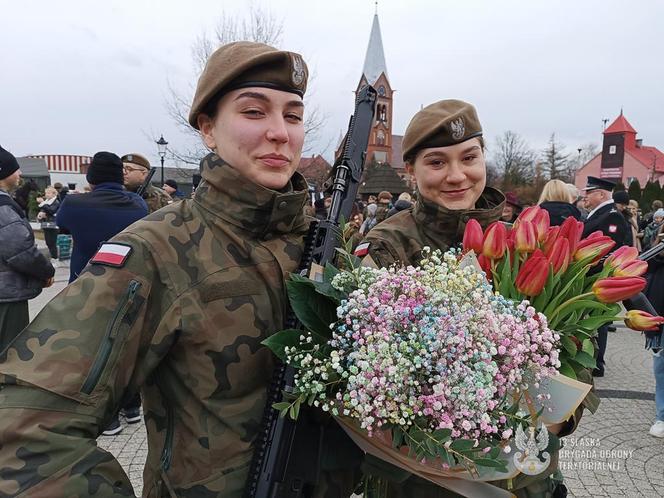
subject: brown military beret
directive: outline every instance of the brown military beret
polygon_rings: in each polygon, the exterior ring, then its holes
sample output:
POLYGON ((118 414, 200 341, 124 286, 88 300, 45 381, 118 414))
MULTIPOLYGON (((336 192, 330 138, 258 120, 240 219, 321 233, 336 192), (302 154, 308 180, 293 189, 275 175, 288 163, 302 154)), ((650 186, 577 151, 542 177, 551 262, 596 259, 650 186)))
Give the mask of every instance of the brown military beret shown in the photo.
POLYGON ((404 161, 412 160, 418 151, 425 148, 451 146, 482 135, 482 128, 475 109, 471 104, 458 100, 442 100, 426 107, 419 111, 411 120, 406 130, 402 143, 404 161))
POLYGON ((147 158, 139 154, 133 153, 131 154, 124 155, 121 159, 123 163, 132 163, 143 167, 149 170, 150 168, 150 164, 147 158))
POLYGON ((308 74, 307 65, 299 54, 280 50, 264 44, 244 41, 227 44, 219 48, 210 56, 199 79, 189 116, 189 123, 198 130, 197 118, 211 99, 218 94, 240 88, 253 87, 264 87, 293 93, 302 97, 306 90, 308 74))

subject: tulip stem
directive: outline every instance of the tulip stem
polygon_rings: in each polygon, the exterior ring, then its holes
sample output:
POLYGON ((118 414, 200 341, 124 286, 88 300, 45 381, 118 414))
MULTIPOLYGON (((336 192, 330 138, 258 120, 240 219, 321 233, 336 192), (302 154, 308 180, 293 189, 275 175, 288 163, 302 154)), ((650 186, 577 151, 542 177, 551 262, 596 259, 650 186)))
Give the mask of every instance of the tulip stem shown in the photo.
POLYGON ((551 314, 549 321, 552 324, 554 320, 560 311, 565 307, 570 304, 574 302, 585 298, 593 295, 593 292, 586 293, 580 294, 569 299, 558 306, 551 314))

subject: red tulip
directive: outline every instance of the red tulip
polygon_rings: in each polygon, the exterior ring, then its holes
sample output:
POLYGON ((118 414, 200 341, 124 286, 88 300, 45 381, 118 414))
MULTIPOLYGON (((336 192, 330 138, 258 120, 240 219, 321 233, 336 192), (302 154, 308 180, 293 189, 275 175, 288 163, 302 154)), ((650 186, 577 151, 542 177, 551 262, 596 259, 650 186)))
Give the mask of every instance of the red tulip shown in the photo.
POLYGON ((542 242, 547 236, 550 225, 550 217, 548 211, 540 209, 537 215, 533 221, 537 235, 538 242, 542 242))
POLYGON ((654 316, 644 311, 638 310, 631 310, 626 313, 625 320, 625 324, 630 328, 634 330, 643 331, 657 330, 660 325, 664 324, 664 317, 658 316, 654 316))
POLYGON ((571 258, 569 250, 569 241, 565 238, 558 238, 555 242, 548 256, 548 262, 553 265, 553 273, 564 273, 568 268, 571 258))
POLYGON ((592 291, 600 302, 607 303, 613 303, 627 299, 632 297, 644 289, 646 285, 646 280, 641 277, 608 277, 595 282, 592 287, 592 291))
POLYGON ((600 230, 598 230, 593 232, 586 237, 581 241, 580 242, 595 240, 599 238, 604 237, 604 233, 600 230))
POLYGON ((521 221, 516 224, 513 230, 514 236, 514 245, 516 250, 520 253, 532 253, 537 247, 537 236, 534 223, 528 221, 521 221))
POLYGON ((560 230, 560 226, 553 226, 555 227, 550 227, 544 240, 542 247, 542 249, 546 255, 548 255, 559 235, 560 230))
POLYGON ((648 268, 648 263, 645 261, 637 259, 629 262, 619 267, 614 270, 614 276, 623 276, 627 277, 632 276, 641 276, 647 272, 648 268))
POLYGON ((614 247, 615 243, 610 237, 602 235, 598 236, 592 234, 591 237, 584 239, 580 241, 574 254, 574 260, 577 261, 583 260, 591 258, 594 263, 610 252, 610 250, 614 247))
POLYGON ((575 253, 581 237, 583 230, 583 224, 570 216, 571 217, 566 218, 560 227, 559 235, 568 239, 570 243, 570 253, 573 254, 575 253))
POLYGON ((507 239, 506 237, 507 244, 507 248, 510 252, 511 256, 515 254, 515 239, 514 241, 515 233, 514 228, 507 230, 507 239))
POLYGON ((492 277, 491 265, 491 261, 485 256, 481 253, 478 257, 478 262, 481 268, 489 279, 492 277))
POLYGON ((635 247, 629 246, 621 246, 612 253, 607 259, 605 263, 605 266, 616 268, 632 262, 637 259, 638 255, 638 251, 635 247))
POLYGON ((538 248, 523 265, 518 272, 515 283, 517 290, 523 294, 530 296, 536 296, 540 294, 547 280, 549 271, 549 261, 538 248))
POLYGON ((489 226, 484 235, 482 255, 483 254, 488 258, 494 260, 501 259, 504 255, 507 244, 507 234, 505 226, 502 222, 494 222, 489 226))
POLYGON ((531 206, 524 209, 519 215, 515 223, 516 224, 522 221, 527 221, 534 222, 537 217, 542 209, 538 206, 531 206))
POLYGON ((472 250, 478 255, 482 253, 483 241, 483 232, 480 223, 475 219, 470 219, 467 223, 465 229, 462 243, 463 249, 466 252, 472 250))

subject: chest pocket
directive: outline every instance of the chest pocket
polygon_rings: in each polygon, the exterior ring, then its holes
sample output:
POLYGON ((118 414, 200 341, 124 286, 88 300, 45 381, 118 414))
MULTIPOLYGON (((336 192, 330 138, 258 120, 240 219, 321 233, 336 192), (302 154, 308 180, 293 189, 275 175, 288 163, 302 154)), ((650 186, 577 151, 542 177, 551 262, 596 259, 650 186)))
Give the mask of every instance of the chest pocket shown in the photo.
POLYGON ((106 326, 102 340, 88 373, 80 390, 84 395, 90 395, 99 384, 104 384, 104 379, 108 379, 109 375, 117 366, 116 364, 129 331, 136 321, 146 299, 140 293, 143 284, 137 280, 131 280, 118 302, 106 326))

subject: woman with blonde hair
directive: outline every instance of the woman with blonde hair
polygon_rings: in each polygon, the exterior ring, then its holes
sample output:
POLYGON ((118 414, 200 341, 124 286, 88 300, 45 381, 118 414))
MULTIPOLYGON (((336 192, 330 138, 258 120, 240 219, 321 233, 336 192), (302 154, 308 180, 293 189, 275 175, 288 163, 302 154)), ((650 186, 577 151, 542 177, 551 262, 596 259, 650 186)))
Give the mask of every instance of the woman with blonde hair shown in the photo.
POLYGON ((39 210, 37 218, 41 223, 41 227, 44 235, 44 239, 48 247, 51 258, 58 259, 57 238, 59 230, 55 222, 55 217, 60 206, 60 202, 58 198, 58 192, 52 185, 45 188, 45 198, 39 197, 37 199, 39 210))
POLYGON ((551 225, 561 225, 566 218, 571 216, 578 220, 581 218, 581 214, 577 207, 572 204, 574 200, 567 184, 557 179, 553 179, 546 183, 538 201, 538 205, 549 213, 551 225))

